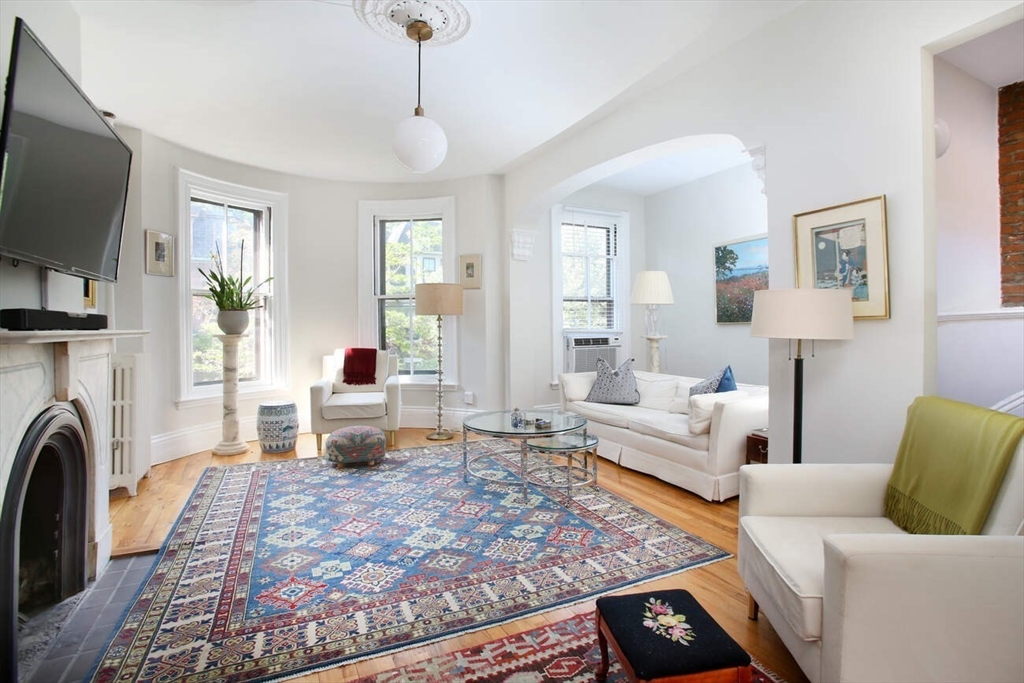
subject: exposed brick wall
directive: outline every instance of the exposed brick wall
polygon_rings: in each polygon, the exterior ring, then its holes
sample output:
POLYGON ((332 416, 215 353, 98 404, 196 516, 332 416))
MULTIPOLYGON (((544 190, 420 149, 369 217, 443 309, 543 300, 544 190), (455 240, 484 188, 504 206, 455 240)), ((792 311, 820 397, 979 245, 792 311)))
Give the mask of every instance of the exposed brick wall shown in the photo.
POLYGON ((1003 307, 1013 307, 1024 306, 1024 82, 1019 82, 999 89, 998 95, 999 145, 999 173, 1001 216, 1000 244, 1001 254, 1001 287, 1003 307))

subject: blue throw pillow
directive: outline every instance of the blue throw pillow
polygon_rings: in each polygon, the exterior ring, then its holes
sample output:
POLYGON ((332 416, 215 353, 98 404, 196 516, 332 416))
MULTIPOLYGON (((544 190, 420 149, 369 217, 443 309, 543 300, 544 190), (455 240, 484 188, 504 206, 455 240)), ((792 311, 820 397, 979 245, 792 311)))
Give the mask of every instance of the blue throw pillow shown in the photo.
POLYGON ((737 385, 730 365, 725 367, 723 374, 715 392, 718 393, 737 390, 737 385))
POLYGON ((728 366, 704 380, 692 386, 689 391, 689 396, 705 394, 716 393, 728 366))

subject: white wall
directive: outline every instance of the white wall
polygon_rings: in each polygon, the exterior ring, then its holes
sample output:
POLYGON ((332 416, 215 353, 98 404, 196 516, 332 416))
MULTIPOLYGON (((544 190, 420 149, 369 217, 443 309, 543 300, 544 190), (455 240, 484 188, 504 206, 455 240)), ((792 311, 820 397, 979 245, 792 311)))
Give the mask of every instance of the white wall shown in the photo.
POLYGON ((946 153, 936 161, 936 218, 938 338, 938 395, 988 407, 1024 388, 1024 309, 1001 309, 1000 276, 1000 200, 998 180, 998 91, 939 58, 935 59, 935 114, 948 122, 952 141, 946 153))
POLYGON ((659 308, 662 333, 669 337, 661 342, 661 366, 663 371, 688 376, 705 377, 726 365, 731 365, 738 382, 768 384, 768 341, 752 338, 748 324, 716 324, 714 245, 767 233, 767 200, 762 192, 763 184, 749 163, 646 197, 647 233, 647 269, 668 271, 676 304, 659 308))
MULTIPOLYGON (((805 374, 804 459, 809 462, 892 460, 898 445, 907 407, 916 395, 934 392, 936 357, 934 226, 925 221, 931 216, 932 188, 924 183, 934 167, 931 133, 931 59, 924 47, 1004 11, 1008 15, 997 20, 1005 24, 1021 16, 1020 2, 944 3, 940 12, 927 2, 807 3, 666 85, 530 158, 506 176, 506 220, 510 228, 535 226, 546 205, 592 170, 623 155, 686 136, 722 132, 737 136, 747 148, 763 144, 771 160, 768 217, 772 286, 794 286, 793 214, 885 193, 888 202, 891 319, 856 322, 854 341, 818 343, 816 357, 808 361, 805 374)), ((783 463, 791 458, 793 370, 784 341, 770 343, 769 379, 772 390, 770 460, 783 463)), ((535 346, 509 349, 510 395, 520 403, 536 389, 523 381, 544 352, 535 346)), ((539 275, 530 264, 511 264, 510 289, 515 290, 539 275)), ((532 312, 513 298, 510 303, 510 326, 524 325, 532 312)))
MULTIPOLYGON (((143 132, 130 137, 142 140, 137 153, 141 199, 140 222, 126 225, 132 236, 125 240, 141 245, 141 231, 148 229, 178 235, 176 188, 178 168, 232 183, 289 194, 289 305, 290 388, 279 397, 297 402, 302 430, 309 430, 309 385, 320 376, 321 356, 338 347, 359 345, 357 325, 357 228, 358 200, 399 199, 455 195, 458 253, 482 253, 484 269, 495 266, 495 273, 486 272, 482 289, 467 291, 464 314, 459 319, 460 340, 459 391, 446 393, 446 407, 461 408, 462 390, 474 391, 478 399, 474 409, 497 409, 503 405, 503 384, 498 361, 501 345, 500 304, 502 286, 500 243, 493 237, 500 222, 499 179, 488 176, 433 184, 399 185, 346 183, 302 178, 232 163, 189 150, 143 132)), ((220 401, 176 406, 179 361, 178 298, 177 278, 184 275, 179 263, 176 278, 141 275, 142 296, 119 297, 118 326, 150 330, 142 345, 151 358, 150 420, 156 462, 213 446, 220 437, 220 401)), ((435 385, 403 388, 403 424, 417 423, 417 405, 423 418, 434 414, 435 385)), ((243 438, 253 439, 257 403, 269 397, 239 397, 243 438)), ((143 271, 142 248, 123 253, 122 269, 137 275, 143 271)))

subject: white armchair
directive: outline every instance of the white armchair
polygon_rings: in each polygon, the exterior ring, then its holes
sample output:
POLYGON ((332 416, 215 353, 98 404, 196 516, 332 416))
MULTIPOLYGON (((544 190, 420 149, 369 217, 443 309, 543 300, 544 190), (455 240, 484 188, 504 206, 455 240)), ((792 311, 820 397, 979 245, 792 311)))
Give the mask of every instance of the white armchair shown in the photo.
POLYGON ((748 465, 741 468, 738 569, 751 598, 751 619, 762 611, 812 683, 839 681, 1024 681, 1024 456, 1020 442, 980 536, 909 535, 885 517, 883 502, 892 464, 748 465))
POLYGON ((387 434, 389 443, 393 446, 395 434, 400 427, 401 401, 397 356, 384 351, 378 351, 374 385, 351 385, 343 383, 343 372, 345 349, 337 349, 332 355, 324 356, 322 362, 322 378, 310 387, 311 431, 316 434, 318 453, 322 451, 322 436, 341 427, 356 425, 364 425, 380 428, 387 434))

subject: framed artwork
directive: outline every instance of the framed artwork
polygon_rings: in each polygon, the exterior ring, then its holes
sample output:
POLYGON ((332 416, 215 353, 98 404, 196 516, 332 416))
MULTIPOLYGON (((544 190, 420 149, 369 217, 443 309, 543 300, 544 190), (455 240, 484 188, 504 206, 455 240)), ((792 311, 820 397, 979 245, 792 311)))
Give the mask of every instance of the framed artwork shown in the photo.
POLYGON ((739 323, 750 323, 752 315, 754 291, 768 288, 768 241, 767 234, 762 234, 714 246, 716 313, 716 322, 720 324, 739 323))
POLYGON ((145 243, 146 253, 146 273, 151 275, 174 276, 173 236, 168 234, 155 231, 147 230, 145 243))
POLYGON ((481 263, 481 255, 477 254, 473 255, 460 255, 460 281, 464 289, 477 289, 481 287, 482 278, 481 263))
POLYGON ((85 309, 97 309, 97 281, 86 278, 83 278, 83 304, 85 309))
POLYGON ((851 289, 855 319, 889 319, 889 298, 885 195, 794 215, 797 275, 797 286, 801 288, 851 289))

